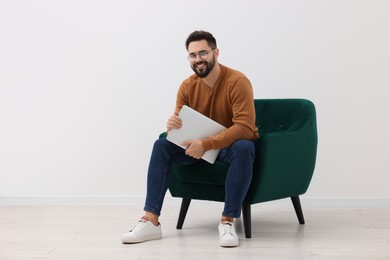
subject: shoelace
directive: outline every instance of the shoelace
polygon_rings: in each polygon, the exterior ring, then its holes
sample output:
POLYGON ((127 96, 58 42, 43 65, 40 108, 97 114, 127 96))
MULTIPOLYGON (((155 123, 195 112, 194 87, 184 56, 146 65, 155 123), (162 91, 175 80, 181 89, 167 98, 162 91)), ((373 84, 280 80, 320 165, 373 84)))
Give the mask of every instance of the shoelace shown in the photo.
POLYGON ((232 233, 231 231, 232 227, 232 223, 228 221, 224 221, 220 223, 223 225, 225 233, 232 233))
POLYGON ((144 226, 145 223, 146 225, 147 220, 146 220, 142 218, 137 222, 137 223, 130 231, 130 232, 137 231, 143 228, 144 226))

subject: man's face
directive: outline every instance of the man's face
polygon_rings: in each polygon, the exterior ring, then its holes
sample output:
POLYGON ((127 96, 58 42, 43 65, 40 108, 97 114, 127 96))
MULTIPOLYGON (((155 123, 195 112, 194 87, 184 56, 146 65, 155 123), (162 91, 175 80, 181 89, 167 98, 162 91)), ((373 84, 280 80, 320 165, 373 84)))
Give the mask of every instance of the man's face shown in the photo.
POLYGON ((192 69, 198 77, 203 78, 207 77, 210 72, 213 68, 216 62, 215 53, 214 55, 214 50, 209 47, 206 40, 203 40, 199 41, 195 41, 190 43, 188 47, 188 49, 190 65, 192 69), (192 61, 191 57, 195 57, 194 61, 193 59, 192 61))

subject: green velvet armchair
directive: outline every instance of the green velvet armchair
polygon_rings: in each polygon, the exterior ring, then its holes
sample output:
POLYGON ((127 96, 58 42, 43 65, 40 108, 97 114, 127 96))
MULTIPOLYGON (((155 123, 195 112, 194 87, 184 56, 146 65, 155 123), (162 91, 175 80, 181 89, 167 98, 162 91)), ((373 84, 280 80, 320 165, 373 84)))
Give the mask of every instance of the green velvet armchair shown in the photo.
MULTIPOLYGON (((314 171, 317 151, 317 132, 315 107, 311 101, 303 99, 254 99, 256 114, 256 124, 259 129, 260 137, 256 143, 256 158, 254 164, 252 181, 242 207, 242 212, 245 235, 246 239, 251 237, 251 204, 265 202, 290 197, 300 224, 305 224, 299 197, 307 191, 314 171)), ((216 201, 223 202, 225 194, 224 185, 228 166, 218 161, 212 164, 203 161, 191 166, 174 165, 169 190, 172 196, 182 198, 182 202, 176 229, 181 229, 183 225, 190 203, 192 199, 216 201)))

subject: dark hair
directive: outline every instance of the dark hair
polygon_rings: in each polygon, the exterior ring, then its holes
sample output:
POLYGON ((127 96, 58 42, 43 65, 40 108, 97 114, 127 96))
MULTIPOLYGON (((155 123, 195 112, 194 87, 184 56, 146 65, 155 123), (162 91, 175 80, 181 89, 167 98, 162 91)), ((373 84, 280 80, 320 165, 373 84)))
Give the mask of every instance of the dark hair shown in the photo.
POLYGON ((186 48, 188 51, 189 44, 194 41, 206 40, 210 48, 217 48, 217 45, 216 40, 212 34, 208 32, 204 31, 193 31, 188 37, 185 44, 186 44, 186 48))

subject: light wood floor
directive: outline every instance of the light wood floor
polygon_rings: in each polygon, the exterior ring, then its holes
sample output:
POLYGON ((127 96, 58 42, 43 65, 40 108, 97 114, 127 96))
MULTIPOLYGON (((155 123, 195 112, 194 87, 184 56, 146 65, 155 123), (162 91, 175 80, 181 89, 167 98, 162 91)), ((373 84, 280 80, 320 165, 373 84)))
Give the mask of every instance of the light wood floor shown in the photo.
POLYGON ((121 234, 129 230, 142 214, 142 205, 53 205, 31 206, 0 206, 0 260, 16 260, 43 259, 47 260, 80 259, 103 260, 160 259, 174 260, 211 259, 355 259, 390 259, 390 208, 316 208, 303 206, 306 224, 299 225, 292 207, 288 205, 281 206, 270 203, 257 204, 252 207, 253 227, 251 239, 245 239, 241 221, 237 220, 235 225, 240 239, 240 246, 236 248, 222 248, 218 246, 217 227, 222 204, 213 202, 205 202, 192 204, 182 230, 175 229, 179 205, 165 205, 161 219, 163 231, 163 239, 137 244, 121 244, 120 240, 121 234))

